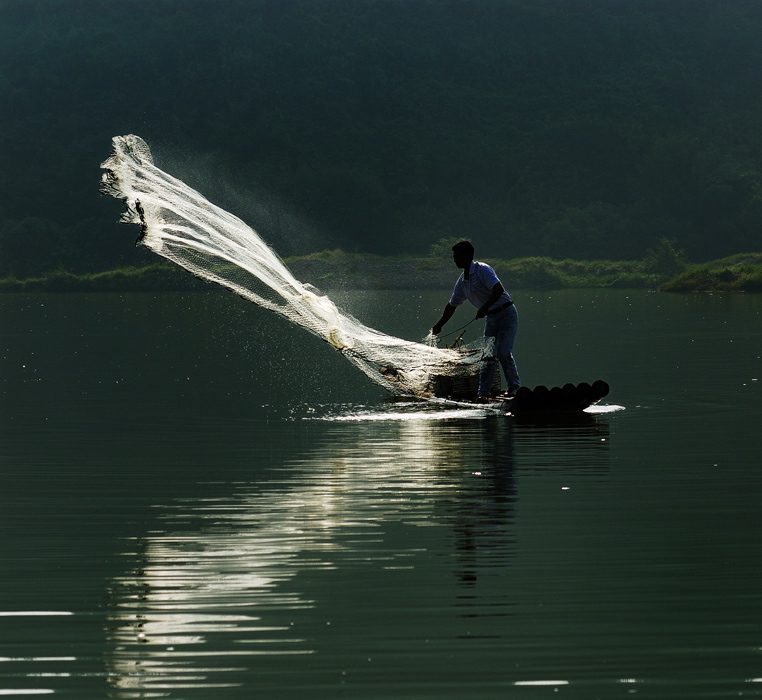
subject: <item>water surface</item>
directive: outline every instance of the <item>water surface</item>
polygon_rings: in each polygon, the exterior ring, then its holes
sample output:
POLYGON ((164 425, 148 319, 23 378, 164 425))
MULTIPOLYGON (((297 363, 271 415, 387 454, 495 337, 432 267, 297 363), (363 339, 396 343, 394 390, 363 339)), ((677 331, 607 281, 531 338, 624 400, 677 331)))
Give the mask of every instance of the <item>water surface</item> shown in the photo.
MULTIPOLYGON (((73 698, 428 697, 721 698, 762 696, 762 630, 759 406, 762 344, 762 298, 742 295, 670 295, 614 291, 515 293, 522 320, 515 353, 525 383, 550 385, 606 378, 613 390, 604 402, 626 409, 560 420, 518 420, 484 410, 435 410, 386 402, 383 393, 324 343, 268 313, 226 294, 2 296, 0 519, 0 696, 50 694, 73 698)), ((447 292, 336 294, 338 303, 370 326, 401 337, 421 339, 438 316, 447 292)))

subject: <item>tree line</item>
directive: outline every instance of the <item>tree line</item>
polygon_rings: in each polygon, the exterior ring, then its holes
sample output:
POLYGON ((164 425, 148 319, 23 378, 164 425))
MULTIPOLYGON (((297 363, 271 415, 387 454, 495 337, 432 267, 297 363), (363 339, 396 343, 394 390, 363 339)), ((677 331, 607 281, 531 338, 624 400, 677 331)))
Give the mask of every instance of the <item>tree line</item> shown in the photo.
POLYGON ((326 248, 378 254, 423 254, 440 238, 470 237, 483 257, 545 256, 581 259, 639 259, 666 237, 695 262, 760 248, 762 224, 762 91, 762 4, 753 0, 706 1, 700 0, 225 0, 122 0, 5 0, 0 6, 0 159, 0 275, 28 276, 55 269, 88 272, 149 259, 129 246, 134 231, 115 225, 120 205, 98 195, 99 164, 109 155, 111 135, 137 132, 152 146, 158 164, 251 224, 284 256, 326 248))

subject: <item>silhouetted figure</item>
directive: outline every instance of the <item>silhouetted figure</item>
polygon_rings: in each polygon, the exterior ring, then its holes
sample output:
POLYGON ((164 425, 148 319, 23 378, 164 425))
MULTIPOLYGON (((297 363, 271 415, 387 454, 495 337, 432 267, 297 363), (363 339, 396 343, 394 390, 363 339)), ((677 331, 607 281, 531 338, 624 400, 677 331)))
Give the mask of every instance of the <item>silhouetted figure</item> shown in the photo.
POLYGON ((476 319, 487 317, 484 332, 485 338, 493 338, 494 342, 491 355, 485 359, 481 369, 478 393, 480 399, 488 399, 496 368, 496 360, 500 361, 506 379, 508 394, 514 394, 521 385, 516 365, 512 353, 513 346, 518 324, 518 313, 509 293, 505 289, 491 266, 474 260, 474 246, 468 241, 461 241, 452 247, 454 264, 464 271, 456 282, 452 295, 439 320, 432 328, 432 333, 438 336, 442 328, 453 315, 457 307, 467 299, 477 308, 476 319))

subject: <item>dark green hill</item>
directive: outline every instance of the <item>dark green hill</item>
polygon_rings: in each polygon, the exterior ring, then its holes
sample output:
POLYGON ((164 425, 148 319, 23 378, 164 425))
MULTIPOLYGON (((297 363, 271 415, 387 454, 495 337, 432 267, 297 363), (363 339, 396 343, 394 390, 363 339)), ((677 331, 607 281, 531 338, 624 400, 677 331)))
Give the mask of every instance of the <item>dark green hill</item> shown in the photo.
POLYGON ((284 256, 334 247, 357 253, 421 255, 442 237, 471 237, 484 258, 639 259, 663 237, 673 238, 692 260, 703 261, 759 248, 762 214, 762 4, 756 0, 353 0, 121 0, 4 0, 0 5, 0 160, 0 275, 34 276, 60 267, 79 273, 135 264, 130 232, 117 228, 118 203, 98 197, 99 163, 108 155, 113 134, 138 133, 153 146, 158 164, 252 224, 284 256))

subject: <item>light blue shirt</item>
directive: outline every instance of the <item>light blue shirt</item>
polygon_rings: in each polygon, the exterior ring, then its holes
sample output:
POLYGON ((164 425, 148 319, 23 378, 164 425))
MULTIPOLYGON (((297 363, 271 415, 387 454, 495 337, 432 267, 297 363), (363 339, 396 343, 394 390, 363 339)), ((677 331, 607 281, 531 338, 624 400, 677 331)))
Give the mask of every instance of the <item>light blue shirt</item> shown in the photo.
MULTIPOLYGON (((487 264, 472 260, 468 280, 464 279, 464 272, 460 276, 455 285, 449 304, 454 307, 460 306, 467 298, 476 308, 481 308, 488 300, 495 285, 500 282, 493 268, 487 264)), ((492 305, 493 309, 511 300, 510 295, 504 291, 500 298, 492 305)))

